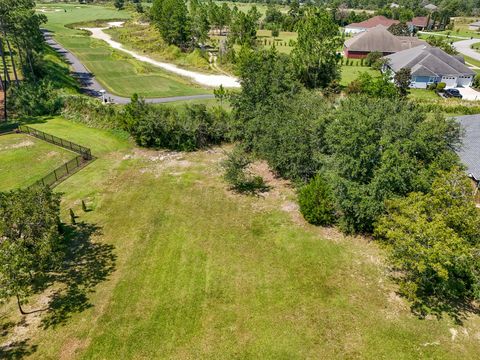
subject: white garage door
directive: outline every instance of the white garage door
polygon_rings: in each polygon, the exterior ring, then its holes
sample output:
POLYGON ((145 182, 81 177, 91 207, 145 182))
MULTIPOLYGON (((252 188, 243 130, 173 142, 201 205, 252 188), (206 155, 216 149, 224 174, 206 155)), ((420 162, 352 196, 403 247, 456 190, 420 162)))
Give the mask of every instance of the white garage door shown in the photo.
POLYGON ((458 79, 458 86, 462 86, 467 87, 471 85, 473 79, 472 76, 460 76, 458 79))
POLYGON ((458 86, 457 85, 457 77, 453 76, 443 76, 441 82, 443 82, 446 84, 446 88, 450 88, 458 86))

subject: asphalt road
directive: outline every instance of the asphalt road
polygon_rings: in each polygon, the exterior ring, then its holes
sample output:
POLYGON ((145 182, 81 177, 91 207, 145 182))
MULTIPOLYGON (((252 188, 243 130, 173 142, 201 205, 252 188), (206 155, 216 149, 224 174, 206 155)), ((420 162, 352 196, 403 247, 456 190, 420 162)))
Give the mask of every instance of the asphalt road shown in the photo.
MULTIPOLYGON (((72 75, 79 80, 83 92, 93 97, 98 98, 102 98, 101 90, 105 89, 100 84, 75 55, 63 47, 52 38, 51 33, 46 32, 44 33, 47 44, 64 57, 67 62, 70 66, 72 71, 72 75)), ((149 98, 145 99, 145 102, 150 103, 166 103, 185 100, 210 99, 214 98, 214 94, 208 94, 204 95, 196 95, 156 98, 149 98)), ((122 97, 105 92, 105 97, 110 102, 121 104, 126 104, 130 102, 130 98, 122 97)))
POLYGON ((453 43, 453 45, 458 52, 464 55, 474 59, 480 61, 480 53, 470 47, 473 45, 480 42, 480 39, 471 39, 469 40, 464 40, 456 42, 453 43))

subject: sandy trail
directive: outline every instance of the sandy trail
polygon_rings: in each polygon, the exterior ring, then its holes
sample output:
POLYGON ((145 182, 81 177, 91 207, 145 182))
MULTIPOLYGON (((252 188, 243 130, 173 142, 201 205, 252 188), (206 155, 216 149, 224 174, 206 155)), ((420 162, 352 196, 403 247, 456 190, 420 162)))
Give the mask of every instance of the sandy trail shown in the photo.
MULTIPOLYGON (((102 30, 109 29, 104 27, 102 28, 82 28, 82 30, 86 30, 90 32, 92 37, 106 42, 113 48, 126 53, 138 60, 161 68, 167 71, 189 78, 202 85, 212 87, 218 87, 221 85, 227 88, 238 88, 241 86, 238 80, 234 77, 226 75, 213 75, 182 69, 173 64, 157 61, 149 57, 141 55, 133 51, 124 48, 122 44, 112 40, 111 36, 102 30)), ((123 22, 108 22, 109 27, 119 27, 123 25, 123 22)))

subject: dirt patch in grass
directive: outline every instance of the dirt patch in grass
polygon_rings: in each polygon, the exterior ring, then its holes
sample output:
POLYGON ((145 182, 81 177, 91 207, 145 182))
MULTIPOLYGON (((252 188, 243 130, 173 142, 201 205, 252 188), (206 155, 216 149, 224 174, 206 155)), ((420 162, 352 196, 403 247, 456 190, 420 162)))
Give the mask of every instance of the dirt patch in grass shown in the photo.
POLYGON ((22 148, 30 147, 36 144, 33 141, 29 140, 24 140, 22 141, 17 143, 2 147, 0 147, 0 151, 6 150, 10 150, 22 148))

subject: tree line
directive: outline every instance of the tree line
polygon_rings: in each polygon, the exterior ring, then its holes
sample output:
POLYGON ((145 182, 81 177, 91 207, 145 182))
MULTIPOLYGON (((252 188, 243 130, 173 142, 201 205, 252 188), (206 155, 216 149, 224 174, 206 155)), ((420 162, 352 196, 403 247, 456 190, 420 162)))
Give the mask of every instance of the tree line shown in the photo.
MULTIPOLYGON (((298 75, 298 67, 294 58, 280 54, 273 49, 252 51, 244 55, 239 71, 242 87, 242 92, 230 94, 233 118, 232 133, 246 157, 264 158, 276 174, 297 184, 300 209, 306 220, 316 225, 337 226, 347 234, 370 234, 385 247, 401 293, 411 302, 413 310, 420 315, 450 313, 454 316, 459 303, 467 304, 480 298, 479 286, 480 214, 475 205, 472 187, 454 150, 460 148, 462 131, 456 121, 439 113, 428 113, 405 97, 405 93, 386 78, 374 78, 366 75, 359 80, 360 90, 341 100, 336 97, 329 98, 328 85, 322 96, 318 91, 309 89, 310 80, 298 75), (466 214, 466 222, 460 221, 461 213, 466 214)), ((236 152, 229 160, 230 167, 243 164, 236 152)), ((252 187, 252 179, 247 177, 244 183, 252 187)), ((229 176, 235 173, 229 168, 229 176)))
MULTIPOLYGON (((0 79, 1 89, 4 94, 4 98, 7 102, 9 89, 13 86, 20 87, 20 79, 27 81, 36 81, 41 75, 40 55, 42 52, 44 44, 43 35, 40 29, 41 24, 46 23, 46 16, 35 13, 35 2, 32 0, 0 0, 0 54, 3 71, 0 75, 0 79)), ((5 105, 5 112, 7 108, 5 105)))

